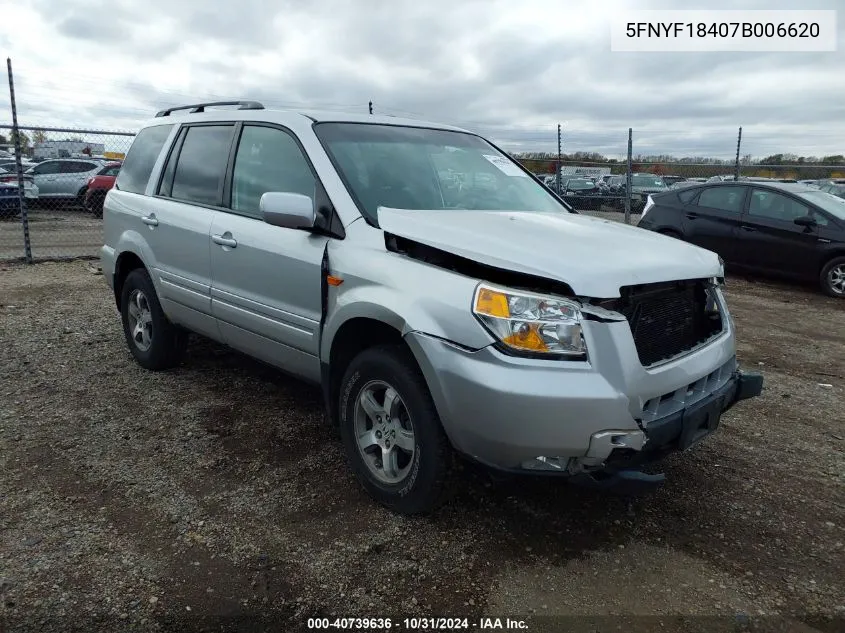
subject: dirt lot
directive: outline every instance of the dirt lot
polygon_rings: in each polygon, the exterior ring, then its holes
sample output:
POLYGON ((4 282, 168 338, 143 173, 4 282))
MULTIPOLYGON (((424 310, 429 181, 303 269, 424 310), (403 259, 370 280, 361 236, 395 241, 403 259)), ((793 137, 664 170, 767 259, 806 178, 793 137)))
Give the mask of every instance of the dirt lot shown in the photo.
MULTIPOLYGON (((35 259, 79 257, 97 257, 102 243, 102 220, 95 218, 81 208, 66 207, 52 208, 32 208, 28 214, 32 254, 35 259)), ((20 218, 0 219, 0 261, 16 260, 24 258, 23 230, 20 218)))
POLYGON ((845 304, 797 287, 731 278, 727 292, 738 327, 741 364, 766 374, 763 397, 741 404, 724 418, 721 430, 701 446, 666 462, 667 484, 655 493, 632 500, 591 492, 550 479, 495 482, 473 468, 461 472, 458 499, 432 517, 408 520, 374 506, 351 477, 338 444, 324 425, 317 391, 219 346, 197 339, 180 369, 160 374, 146 373, 130 360, 112 299, 102 277, 91 273, 83 261, 0 268, 0 631, 131 630, 306 630, 308 616, 467 616, 477 624, 482 616, 529 618, 527 631, 732 631, 749 626, 756 630, 845 631, 845 304))

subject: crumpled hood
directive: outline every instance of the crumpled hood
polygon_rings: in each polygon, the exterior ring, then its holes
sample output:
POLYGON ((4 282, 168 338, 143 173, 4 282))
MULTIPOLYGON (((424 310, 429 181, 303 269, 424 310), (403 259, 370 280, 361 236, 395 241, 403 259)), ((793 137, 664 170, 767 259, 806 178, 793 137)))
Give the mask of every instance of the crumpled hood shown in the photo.
POLYGON ((377 219, 382 230, 486 265, 556 280, 568 284, 577 295, 595 298, 611 298, 620 296, 620 287, 646 283, 720 276, 723 272, 718 256, 712 252, 670 237, 609 220, 562 212, 551 213, 460 210, 405 210, 380 207, 377 219))

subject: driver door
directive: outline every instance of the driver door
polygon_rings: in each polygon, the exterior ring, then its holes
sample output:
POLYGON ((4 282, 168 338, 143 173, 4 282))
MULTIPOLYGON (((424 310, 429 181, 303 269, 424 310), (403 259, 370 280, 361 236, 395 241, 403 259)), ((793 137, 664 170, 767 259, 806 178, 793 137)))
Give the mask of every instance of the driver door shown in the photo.
POLYGON ((264 222, 258 205, 264 192, 292 192, 309 196, 314 201, 316 192, 316 176, 291 132, 271 125, 245 123, 240 134, 232 172, 230 201, 223 200, 228 210, 215 213, 211 228, 210 242, 212 287, 211 292, 211 308, 223 339, 228 345, 307 379, 319 381, 319 330, 322 307, 322 261, 328 237, 305 231, 273 226, 264 222))
POLYGON ((34 184, 38 187, 39 193, 39 197, 52 197, 56 195, 60 169, 62 163, 57 161, 45 161, 33 167, 31 173, 33 176, 34 184))
POLYGON ((795 218, 813 215, 819 223, 827 220, 815 214, 809 206, 786 194, 771 189, 753 188, 741 218, 738 235, 739 264, 750 269, 787 275, 798 278, 815 277, 818 263, 817 245, 819 226, 805 227, 794 224, 795 218))

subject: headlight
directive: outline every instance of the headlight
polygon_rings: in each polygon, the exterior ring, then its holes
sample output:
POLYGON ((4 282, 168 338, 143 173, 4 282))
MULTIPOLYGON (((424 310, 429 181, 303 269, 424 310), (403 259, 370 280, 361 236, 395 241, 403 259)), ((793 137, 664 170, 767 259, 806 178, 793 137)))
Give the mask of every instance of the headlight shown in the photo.
POLYGON ((481 284, 476 291, 472 311, 487 328, 507 350, 522 354, 575 359, 583 359, 586 354, 586 347, 582 334, 580 305, 573 301, 555 297, 514 290, 503 289, 481 284))

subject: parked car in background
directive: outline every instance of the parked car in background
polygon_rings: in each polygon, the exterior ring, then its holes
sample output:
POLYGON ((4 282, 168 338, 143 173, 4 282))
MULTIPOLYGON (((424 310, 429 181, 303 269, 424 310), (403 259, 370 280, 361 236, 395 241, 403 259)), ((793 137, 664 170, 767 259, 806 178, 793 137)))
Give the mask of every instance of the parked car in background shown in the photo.
POLYGON ((678 183, 687 181, 687 178, 681 176, 671 175, 661 175, 662 178, 667 187, 670 187, 678 183))
POLYGON ((32 176, 39 191, 39 200, 47 199, 73 201, 82 206, 84 202, 84 196, 89 179, 97 173, 108 161, 97 159, 50 159, 42 162, 29 169, 26 173, 32 176))
POLYGON ((729 270, 743 270, 780 275, 817 282, 828 295, 845 299, 845 200, 818 189, 796 183, 760 182, 739 181, 701 185, 650 196, 644 213, 639 222, 639 227, 676 237, 718 253, 727 264, 729 270))
POLYGON ((566 202, 577 209, 597 209, 601 206, 602 198, 602 193, 600 188, 592 179, 584 177, 568 177, 562 178, 561 185, 561 194, 566 202))
POLYGON ((668 187, 671 189, 679 189, 697 185, 699 182, 687 179, 675 183, 668 187))
POLYGON ((820 187, 818 187, 819 190, 839 197, 841 198, 845 198, 845 181, 841 181, 839 182, 831 182, 820 187))
MULTIPOLYGON (((14 159, 10 160, 0 160, 0 173, 15 173, 16 169, 16 163, 14 159)), ((25 159, 24 158, 21 162, 23 170, 25 171, 37 164, 33 161, 25 159)))
POLYGON ((607 181, 608 191, 611 196, 618 196, 616 197, 624 196, 626 185, 626 175, 611 175, 607 181))
POLYGON ((722 175, 715 175, 710 177, 705 181, 710 182, 716 182, 735 181, 735 174, 724 174, 722 175))
POLYGON ((102 217, 103 203, 108 192, 112 188, 119 173, 121 164, 120 162, 113 162, 105 165, 93 176, 88 181, 84 198, 84 203, 85 209, 92 213, 96 217, 102 217))
MULTIPOLYGON (((722 290, 723 266, 716 254, 636 228, 578 214, 530 177, 521 165, 479 136, 454 127, 387 116, 266 110, 259 102, 240 102, 240 110, 210 111, 214 103, 166 110, 140 127, 104 205, 102 275, 112 290, 127 345, 139 366, 161 371, 179 364, 193 330, 321 387, 327 422, 338 432, 351 470, 374 500, 404 514, 432 511, 450 489, 455 451, 491 468, 517 473, 580 477, 600 486, 632 482, 631 472, 696 445, 717 430, 720 417, 739 401, 760 395, 764 377, 738 369, 734 327, 722 290), (450 167, 464 176, 461 187, 444 189, 438 174, 450 167)), ((145 395, 154 399, 168 376, 149 383, 145 395)))
POLYGON ((632 175, 631 184, 631 211, 638 214, 644 208, 647 199, 650 194, 661 193, 668 189, 668 188, 660 175, 637 173, 632 175))
MULTIPOLYGON (((18 177, 16 171, 15 161, 10 163, 0 163, 0 184, 4 189, 5 193, 3 197, 8 199, 3 203, 3 208, 11 209, 11 197, 17 198, 18 177), (9 187, 14 187, 14 194, 9 193, 9 187)), ((23 174, 25 198, 30 201, 34 201, 38 199, 39 195, 39 190, 32 175, 25 173, 23 174)), ((15 215, 20 211, 20 206, 19 201, 15 203, 15 215)), ((28 165, 25 169, 32 166, 28 165)))
POLYGON ((555 191, 557 184, 557 179, 555 175, 546 175, 543 180, 543 182, 545 185, 555 191))
POLYGON ((19 194, 18 183, 8 182, 0 180, 0 219, 6 219, 18 216, 21 211, 21 206, 19 194))

